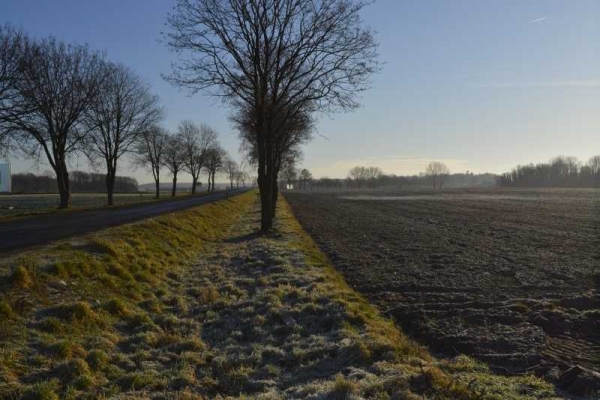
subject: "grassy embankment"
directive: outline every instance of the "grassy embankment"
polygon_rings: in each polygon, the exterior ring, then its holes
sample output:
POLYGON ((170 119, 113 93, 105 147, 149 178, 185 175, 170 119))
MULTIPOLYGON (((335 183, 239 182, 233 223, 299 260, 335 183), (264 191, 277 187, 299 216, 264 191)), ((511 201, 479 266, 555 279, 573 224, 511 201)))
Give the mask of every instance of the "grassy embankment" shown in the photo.
POLYGON ((254 236, 258 221, 256 194, 251 192, 223 201, 59 243, 43 251, 25 253, 4 262, 0 282, 0 398, 152 398, 192 399, 222 397, 301 398, 319 394, 338 399, 359 396, 383 399, 422 396, 442 398, 536 398, 553 395, 551 386, 532 376, 511 378, 492 375, 485 367, 462 355, 453 360, 434 360, 425 349, 408 340, 391 321, 384 318, 358 294, 351 290, 295 219, 285 201, 280 206, 276 234, 263 237, 254 236))

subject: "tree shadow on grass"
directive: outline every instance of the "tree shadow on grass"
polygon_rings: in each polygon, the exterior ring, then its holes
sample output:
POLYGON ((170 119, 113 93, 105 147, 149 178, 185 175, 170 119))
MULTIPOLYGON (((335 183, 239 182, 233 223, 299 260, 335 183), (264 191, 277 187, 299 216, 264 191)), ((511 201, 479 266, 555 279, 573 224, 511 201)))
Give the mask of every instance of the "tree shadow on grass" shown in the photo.
POLYGON ((248 242, 256 239, 262 236, 263 235, 259 232, 257 231, 249 233, 232 237, 225 240, 225 243, 235 243, 233 244, 248 242))

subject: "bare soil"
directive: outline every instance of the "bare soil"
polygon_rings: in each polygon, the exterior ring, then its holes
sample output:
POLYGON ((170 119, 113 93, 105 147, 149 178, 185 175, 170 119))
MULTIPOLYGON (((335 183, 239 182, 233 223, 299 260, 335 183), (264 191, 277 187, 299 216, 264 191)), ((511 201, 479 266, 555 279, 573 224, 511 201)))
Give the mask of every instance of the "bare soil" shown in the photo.
POLYGON ((576 364, 600 371, 600 190, 490 190, 456 190, 439 193, 421 192, 284 193, 302 225, 315 239, 350 283, 391 316, 408 332, 439 354, 466 353, 488 363, 494 369, 510 373, 534 371, 554 380, 567 368, 576 364))

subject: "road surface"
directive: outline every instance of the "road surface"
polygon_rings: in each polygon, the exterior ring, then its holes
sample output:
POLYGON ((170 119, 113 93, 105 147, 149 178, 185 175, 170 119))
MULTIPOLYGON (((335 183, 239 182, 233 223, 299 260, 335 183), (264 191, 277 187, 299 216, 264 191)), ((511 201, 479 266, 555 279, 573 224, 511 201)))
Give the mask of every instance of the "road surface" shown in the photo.
MULTIPOLYGON (((158 215, 182 210, 219 200, 225 198, 225 192, 219 192, 214 194, 143 204, 119 208, 76 211, 65 213, 42 215, 6 222, 0 224, 0 254, 24 249, 33 246, 46 244, 50 242, 75 236, 119 225, 138 221, 158 215)), ((244 193, 248 189, 239 189, 227 192, 229 196, 244 193)))

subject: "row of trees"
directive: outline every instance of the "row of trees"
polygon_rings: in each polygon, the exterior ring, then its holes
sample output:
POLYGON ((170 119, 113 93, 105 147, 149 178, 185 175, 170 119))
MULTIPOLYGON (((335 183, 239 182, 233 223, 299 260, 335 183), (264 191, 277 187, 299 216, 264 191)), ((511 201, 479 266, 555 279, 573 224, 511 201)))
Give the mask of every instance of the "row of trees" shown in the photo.
POLYGON ((69 208, 71 200, 71 182, 68 169, 68 159, 73 153, 80 152, 88 156, 92 163, 105 166, 105 184, 110 206, 113 202, 118 161, 133 148, 165 116, 158 97, 152 93, 148 85, 126 66, 108 61, 103 53, 90 50, 87 46, 67 44, 52 38, 34 39, 9 26, 0 27, 0 141, 2 152, 17 151, 36 160, 44 156, 56 175, 61 208, 69 208))
POLYGON ((191 121, 182 121, 176 132, 172 133, 162 128, 156 127, 151 128, 137 143, 134 153, 134 163, 150 170, 154 179, 157 198, 160 194, 160 185, 161 171, 164 169, 168 170, 172 177, 172 184, 171 195, 175 197, 177 188, 178 174, 183 171, 191 175, 192 179, 191 191, 194 195, 200 182, 200 177, 203 172, 207 178, 207 191, 215 191, 215 178, 218 173, 223 173, 230 179, 232 189, 235 181, 239 186, 240 181, 244 186, 249 175, 246 170, 242 170, 234 160, 229 157, 218 141, 218 134, 214 129, 205 124, 197 124, 191 121))
POLYGON ((85 154, 95 168, 102 167, 106 170, 104 183, 109 205, 113 205, 113 195, 117 187, 117 169, 121 159, 127 154, 133 155, 134 165, 146 167, 152 172, 156 185, 156 197, 160 195, 159 185, 161 168, 166 168, 173 176, 173 195, 175 194, 178 172, 188 172, 192 178, 192 193, 195 193, 201 172, 208 175, 208 190, 214 190, 215 175, 228 164, 230 172, 235 164, 235 178, 240 174, 237 164, 230 160, 218 143, 216 131, 205 125, 197 125, 190 121, 183 121, 174 135, 159 126, 165 114, 158 97, 153 94, 149 85, 126 66, 108 61, 103 53, 92 51, 86 46, 67 44, 52 38, 32 39, 24 33, 9 26, 0 27, 0 153, 17 152, 37 160, 44 156, 55 174, 57 191, 60 195, 60 209, 69 207, 73 181, 68 172, 68 158, 75 153, 85 154))
MULTIPOLYGON (((52 171, 39 175, 31 173, 12 174, 12 191, 15 193, 58 193, 58 189, 56 179, 52 171)), ((70 187, 73 192, 101 192, 105 190, 106 178, 104 174, 94 173, 90 173, 82 171, 74 171, 70 173, 70 187)), ((136 179, 130 177, 120 176, 115 176, 114 183, 114 192, 129 193, 138 191, 138 183, 136 179)))
MULTIPOLYGON (((382 170, 378 167, 371 166, 371 167, 356 166, 349 171, 345 184, 346 187, 360 188, 367 187, 396 186, 402 186, 402 183, 409 183, 412 177, 397 177, 393 175, 385 175, 382 170)), ((428 164, 424 173, 416 180, 421 181, 425 180, 435 189, 441 189, 447 181, 450 176, 450 170, 444 163, 435 161, 428 164)))
POLYGON ((451 174, 447 167, 442 163, 434 162, 428 165, 425 172, 412 176, 398 176, 391 174, 385 174, 379 167, 366 167, 358 166, 351 169, 345 179, 330 178, 326 177, 314 179, 309 171, 305 169, 299 171, 294 168, 285 168, 280 186, 285 187, 291 184, 295 189, 308 190, 343 190, 367 188, 422 188, 427 187, 440 188, 445 186, 456 187, 491 187, 496 185, 496 174, 476 174, 469 172, 451 174))
POLYGON ((585 163, 581 162, 575 157, 568 157, 560 156, 554 158, 547 163, 533 164, 522 166, 518 166, 511 171, 498 177, 497 184, 504 187, 600 187, 600 155, 591 158, 585 163))

